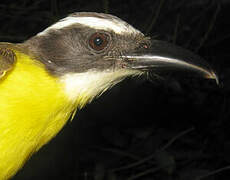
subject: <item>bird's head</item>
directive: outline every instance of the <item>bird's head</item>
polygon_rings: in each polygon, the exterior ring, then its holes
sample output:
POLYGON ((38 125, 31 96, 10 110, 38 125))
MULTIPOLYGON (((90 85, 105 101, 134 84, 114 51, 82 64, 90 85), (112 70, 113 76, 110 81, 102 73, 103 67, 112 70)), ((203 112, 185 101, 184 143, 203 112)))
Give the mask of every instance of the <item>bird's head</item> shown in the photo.
POLYGON ((65 85, 65 90, 69 98, 75 100, 79 98, 83 99, 82 104, 100 94, 110 87, 122 80, 128 76, 133 76, 142 74, 150 70, 156 72, 159 70, 184 70, 192 74, 197 74, 203 77, 217 79, 217 77, 208 64, 199 57, 189 51, 165 42, 156 40, 152 40, 141 32, 122 20, 114 16, 101 13, 96 13, 82 12, 80 13, 74 13, 52 25, 37 35, 24 42, 24 46, 28 47, 30 53, 36 58, 43 63, 50 74, 59 78, 65 85))

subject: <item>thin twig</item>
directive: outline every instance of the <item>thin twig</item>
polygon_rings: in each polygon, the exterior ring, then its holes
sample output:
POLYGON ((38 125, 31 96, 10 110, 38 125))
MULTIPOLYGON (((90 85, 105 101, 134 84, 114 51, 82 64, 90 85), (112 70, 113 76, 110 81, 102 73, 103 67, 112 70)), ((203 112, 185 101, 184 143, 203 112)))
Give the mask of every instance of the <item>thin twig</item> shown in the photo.
POLYGON ((180 20, 180 14, 177 15, 176 24, 174 30, 173 40, 173 44, 176 44, 177 37, 179 24, 180 20))
POLYGON ((20 42, 25 40, 29 37, 23 36, 16 36, 4 35, 0 35, 1 42, 2 41, 10 41, 19 42, 20 40, 20 42))
MULTIPOLYGON (((151 160, 152 159, 156 156, 156 152, 155 152, 150 155, 138 161, 124 166, 111 170, 112 172, 120 170, 129 169, 136 166, 140 165, 146 162, 151 160)), ((169 147, 169 146, 179 138, 188 133, 194 130, 193 126, 192 128, 190 128, 180 133, 176 136, 172 138, 169 142, 160 149, 160 151, 162 151, 169 147)))
POLYGON ((59 12, 58 11, 58 5, 57 0, 51 0, 51 11, 53 15, 54 16, 58 16, 59 12))
POLYGON ((162 168, 160 167, 156 168, 151 168, 146 170, 142 172, 132 176, 127 179, 128 180, 134 180, 148 174, 156 172, 160 170, 162 168))
POLYGON ((150 160, 154 158, 155 156, 155 152, 149 156, 146 157, 136 162, 123 166, 119 168, 113 169, 111 170, 112 172, 120 170, 130 169, 131 168, 142 164, 145 163, 145 162, 150 160))
POLYGON ((215 12, 211 22, 210 23, 208 28, 204 36, 201 40, 198 46, 195 50, 195 52, 198 52, 199 50, 203 45, 207 39, 211 31, 212 31, 216 21, 217 17, 218 14, 221 8, 220 4, 218 2, 217 8, 215 12))
POLYGON ((139 160, 142 158, 140 157, 139 157, 133 154, 125 152, 121 150, 109 148, 94 147, 92 147, 102 151, 112 152, 112 153, 127 157, 128 157, 135 160, 139 160))
POLYGON ((158 18, 162 7, 165 0, 160 0, 160 2, 155 14, 153 18, 152 19, 151 23, 148 27, 146 31, 146 34, 150 34, 149 33, 152 29, 156 22, 158 18))
POLYGON ((104 13, 109 13, 109 0, 103 0, 103 3, 104 13))
POLYGON ((163 146, 160 150, 163 151, 173 144, 176 140, 188 133, 194 130, 196 128, 192 127, 180 133, 176 136, 171 139, 167 144, 163 146))
POLYGON ((207 175, 202 175, 195 178, 195 180, 200 180, 205 178, 209 176, 211 176, 215 174, 219 173, 226 170, 230 170, 230 166, 226 166, 228 167, 221 168, 206 174, 207 175))
POLYGON ((199 21, 199 23, 197 23, 196 27, 197 28, 193 30, 193 32, 188 40, 184 46, 186 48, 188 48, 190 45, 192 41, 200 30, 201 26, 202 26, 204 21, 206 21, 205 14, 207 14, 208 11, 213 7, 213 3, 209 4, 211 5, 207 5, 209 6, 207 7, 196 16, 191 20, 191 24, 195 23, 195 22, 199 21))

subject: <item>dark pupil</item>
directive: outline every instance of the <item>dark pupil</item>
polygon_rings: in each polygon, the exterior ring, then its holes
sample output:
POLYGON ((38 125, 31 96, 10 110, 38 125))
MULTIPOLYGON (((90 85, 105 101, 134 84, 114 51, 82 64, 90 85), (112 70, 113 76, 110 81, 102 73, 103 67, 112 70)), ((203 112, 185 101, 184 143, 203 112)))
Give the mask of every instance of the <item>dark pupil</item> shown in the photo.
POLYGON ((100 46, 103 42, 103 40, 99 37, 97 37, 94 39, 94 43, 96 46, 100 46))

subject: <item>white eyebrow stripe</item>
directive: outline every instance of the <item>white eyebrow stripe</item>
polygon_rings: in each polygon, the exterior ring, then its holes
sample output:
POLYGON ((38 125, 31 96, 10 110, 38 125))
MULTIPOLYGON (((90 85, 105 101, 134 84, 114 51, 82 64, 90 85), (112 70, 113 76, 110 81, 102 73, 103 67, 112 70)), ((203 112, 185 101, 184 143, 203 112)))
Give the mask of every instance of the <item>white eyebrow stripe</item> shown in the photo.
POLYGON ((54 24, 47 28, 43 31, 38 34, 39 35, 45 35, 48 31, 53 30, 63 29, 64 28, 78 23, 92 28, 103 30, 111 30, 118 34, 133 33, 137 34, 138 33, 142 33, 127 23, 121 20, 112 19, 110 20, 101 18, 93 17, 67 17, 63 19, 54 24))

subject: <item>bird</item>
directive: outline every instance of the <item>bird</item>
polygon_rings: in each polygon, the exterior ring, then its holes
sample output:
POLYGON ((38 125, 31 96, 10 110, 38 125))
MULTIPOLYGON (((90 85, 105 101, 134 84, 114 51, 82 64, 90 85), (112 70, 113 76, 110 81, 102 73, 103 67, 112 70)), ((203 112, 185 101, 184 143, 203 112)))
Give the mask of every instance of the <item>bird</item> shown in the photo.
POLYGON ((215 79, 218 83, 218 78, 216 74, 209 64, 200 57, 192 52, 170 43, 148 37, 128 23, 113 15, 93 12, 75 12, 58 21, 42 31, 25 41, 20 43, 1 42, 0 45, 0 180, 6 180, 11 178, 21 169, 28 159, 44 145, 54 138, 67 122, 72 120, 77 110, 82 108, 104 92, 127 77, 132 77, 144 75, 150 72, 156 73, 159 71, 183 71, 189 74, 210 79, 215 79))

